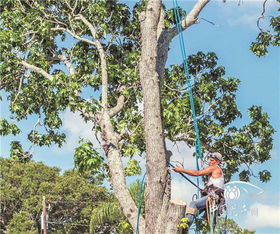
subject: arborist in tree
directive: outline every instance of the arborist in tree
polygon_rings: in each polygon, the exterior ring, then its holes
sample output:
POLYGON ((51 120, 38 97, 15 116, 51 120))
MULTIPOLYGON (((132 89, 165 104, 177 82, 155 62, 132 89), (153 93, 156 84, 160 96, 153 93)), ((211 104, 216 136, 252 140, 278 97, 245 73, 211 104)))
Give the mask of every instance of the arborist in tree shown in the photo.
POLYGON ((187 209, 186 216, 188 219, 188 226, 190 227, 193 222, 194 218, 196 215, 197 211, 202 211, 206 209, 207 200, 209 196, 213 198, 218 198, 218 208, 217 212, 219 216, 222 212, 225 202, 223 194, 224 194, 224 177, 223 172, 220 166, 222 162, 222 156, 219 152, 215 152, 209 155, 209 166, 206 168, 198 171, 196 170, 191 170, 185 169, 177 165, 173 170, 177 172, 185 173, 192 176, 201 176, 208 175, 209 177, 208 182, 205 187, 201 192, 201 198, 191 202, 187 209))

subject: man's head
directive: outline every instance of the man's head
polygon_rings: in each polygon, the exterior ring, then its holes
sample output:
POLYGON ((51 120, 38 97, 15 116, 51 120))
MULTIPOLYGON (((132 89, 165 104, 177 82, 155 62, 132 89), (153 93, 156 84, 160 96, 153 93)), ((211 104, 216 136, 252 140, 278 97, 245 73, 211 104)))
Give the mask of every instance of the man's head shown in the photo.
POLYGON ((209 155, 209 163, 212 167, 212 165, 217 165, 221 163, 222 161, 222 155, 220 153, 216 152, 212 153, 209 155))

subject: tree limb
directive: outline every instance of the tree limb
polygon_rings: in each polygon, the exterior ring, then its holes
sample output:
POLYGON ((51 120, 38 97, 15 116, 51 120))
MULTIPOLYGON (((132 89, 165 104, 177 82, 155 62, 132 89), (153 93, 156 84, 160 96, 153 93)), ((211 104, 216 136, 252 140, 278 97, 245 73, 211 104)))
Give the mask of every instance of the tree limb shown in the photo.
POLYGON ((125 101, 124 103, 124 101, 125 99, 123 95, 120 95, 117 101, 117 105, 109 110, 109 116, 112 117, 119 113, 123 108, 124 106, 125 101))
POLYGON ((105 52, 103 47, 100 41, 98 40, 97 33, 94 27, 83 15, 79 14, 76 18, 76 19, 80 19, 90 30, 93 37, 93 42, 97 49, 100 57, 101 62, 102 82, 102 100, 101 100, 103 108, 107 109, 108 103, 108 81, 107 62, 105 52))
POLYGON ((68 70, 70 75, 74 75, 75 74, 75 70, 73 66, 64 55, 58 55, 59 60, 63 62, 64 62, 64 63, 66 66, 68 70))
MULTIPOLYGON (((199 15, 202 10, 210 0, 199 0, 195 5, 189 14, 181 21, 182 29, 183 30, 184 30, 189 27, 196 23, 199 15)), ((177 27, 175 27, 168 31, 170 32, 168 33, 171 40, 177 35, 178 35, 178 32, 177 27)))
POLYGON ((21 64, 26 68, 34 71, 40 74, 46 78, 51 81, 53 80, 53 76, 49 74, 41 68, 35 66, 28 63, 24 61, 21 61, 21 64))
POLYGON ((62 31, 66 32, 76 39, 92 45, 96 46, 94 42, 90 40, 79 36, 68 29, 61 27, 58 27, 50 29, 53 31, 62 31))

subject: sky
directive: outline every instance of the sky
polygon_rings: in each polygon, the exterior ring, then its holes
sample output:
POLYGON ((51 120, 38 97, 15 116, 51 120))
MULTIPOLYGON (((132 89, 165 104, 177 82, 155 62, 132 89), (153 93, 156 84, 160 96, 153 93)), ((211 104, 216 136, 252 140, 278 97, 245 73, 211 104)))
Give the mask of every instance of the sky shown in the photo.
MULTIPOLYGON (((272 174, 272 180, 267 183, 261 183, 254 178, 249 182, 263 191, 260 195, 251 185, 247 185, 245 190, 239 185, 244 194, 236 199, 237 205, 241 206, 238 212, 230 214, 230 218, 236 220, 241 227, 253 229, 258 233, 280 233, 280 158, 280 150, 279 146, 280 138, 280 97, 279 93, 280 87, 280 49, 275 47, 269 48, 268 56, 257 58, 249 49, 250 43, 255 39, 258 33, 256 22, 262 11, 262 1, 241 0, 239 5, 238 1, 221 1, 211 1, 201 13, 199 19, 200 23, 193 26, 184 32, 187 54, 193 54, 199 51, 216 53, 219 59, 219 64, 226 67, 226 76, 238 78, 241 82, 237 94, 237 104, 242 113, 243 117, 233 123, 238 126, 248 123, 249 119, 247 109, 253 105, 261 105, 264 112, 268 113, 271 123, 277 131, 274 135, 274 146, 271 160, 263 164, 254 166, 254 169, 268 169, 272 174), (244 205, 248 212, 241 212, 244 205), (214 26, 204 20, 212 21, 214 26)), ((33 160, 42 161, 51 166, 56 166, 64 170, 73 168, 73 152, 78 143, 79 138, 86 138, 91 140, 98 146, 91 130, 93 126, 83 123, 78 114, 74 114, 67 110, 62 114, 63 124, 62 129, 67 135, 67 142, 61 149, 54 146, 49 147, 35 148, 33 160)), ((196 189, 177 174, 172 173, 172 198, 183 200, 188 203, 196 189)), ((1 138, 1 156, 7 157, 9 153, 9 141, 14 140, 21 140, 26 150, 31 145, 23 138, 33 127, 37 120, 36 116, 31 116, 30 118, 19 123, 24 133, 14 138, 10 136, 1 138)), ((185 168, 195 169, 195 161, 192 155, 193 150, 182 143, 174 146, 168 141, 167 146, 173 153, 172 160, 184 161, 185 168)), ((167 65, 174 64, 181 64, 182 61, 178 38, 175 38, 171 45, 167 65)), ((277 6, 276 0, 267 0, 266 15, 275 14, 277 6)), ((1 117, 9 118, 9 114, 7 102, 3 101, 1 105, 1 117)), ((179 5, 188 12, 195 2, 188 0, 186 1, 179 1, 179 5)), ((261 25, 266 27, 269 17, 261 21, 261 25)), ((137 1, 122 1, 131 6, 137 1)), ((172 1, 165 1, 167 7, 171 7, 172 1)), ((234 176, 232 181, 237 181, 238 177, 234 176)), ((143 160, 139 158, 142 164, 144 169, 143 160)), ((130 182, 136 178, 129 178, 130 182)))

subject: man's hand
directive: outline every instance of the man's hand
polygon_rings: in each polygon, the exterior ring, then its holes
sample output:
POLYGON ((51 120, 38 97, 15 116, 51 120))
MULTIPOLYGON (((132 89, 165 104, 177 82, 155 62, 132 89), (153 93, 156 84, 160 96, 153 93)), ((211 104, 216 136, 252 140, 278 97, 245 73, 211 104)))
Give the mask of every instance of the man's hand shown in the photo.
POLYGON ((183 167, 181 165, 177 164, 176 165, 176 166, 173 170, 176 172, 182 172, 183 167))

